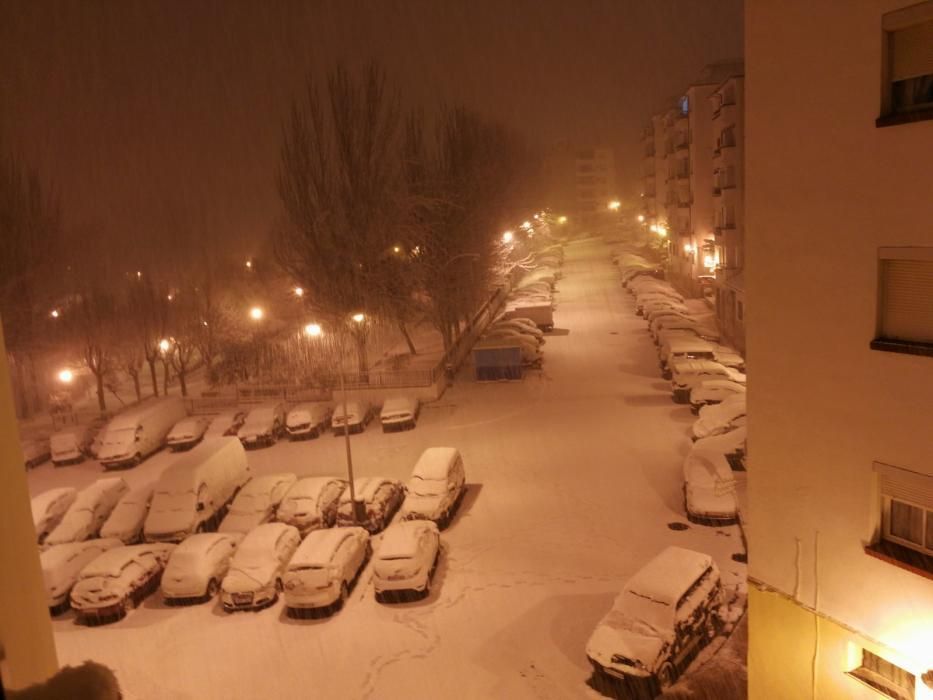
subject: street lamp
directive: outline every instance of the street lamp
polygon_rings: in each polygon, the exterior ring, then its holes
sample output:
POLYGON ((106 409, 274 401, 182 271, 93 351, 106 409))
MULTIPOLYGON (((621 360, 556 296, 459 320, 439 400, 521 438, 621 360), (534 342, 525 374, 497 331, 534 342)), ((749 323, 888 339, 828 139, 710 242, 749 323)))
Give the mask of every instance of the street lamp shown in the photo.
POLYGON ((163 353, 167 353, 172 345, 168 339, 164 338, 159 341, 159 350, 163 353))
POLYGON ((620 209, 621 205, 621 204, 618 200, 614 200, 609 202, 607 206, 610 211, 616 211, 620 209))
POLYGON ((56 319, 60 317, 60 313, 58 309, 53 309, 50 313, 51 318, 52 318, 56 319))
POLYGON ((503 243, 507 244, 512 242, 514 238, 514 235, 512 231, 505 231, 502 235, 502 239, 503 243))
POLYGON ((59 371, 57 377, 59 381, 65 384, 70 384, 73 380, 74 376, 72 370, 64 369, 59 371))
POLYGON ((362 323, 365 319, 365 317, 363 313, 357 313, 352 315, 352 320, 358 324, 362 323))
POLYGON ((644 215, 639 214, 637 217, 637 219, 639 223, 643 223, 645 222, 645 218, 644 215))
POLYGON ((247 259, 245 263, 246 268, 251 269, 252 269, 253 265, 253 261, 251 259, 247 259))
POLYGON ((319 324, 315 323, 308 323, 304 328, 304 332, 306 336, 311 337, 318 337, 322 335, 322 328, 319 324))
POLYGON ((563 216, 558 217, 558 223, 562 225, 567 223, 569 217, 561 215, 563 216))
POLYGON ((299 298, 303 296, 304 292, 303 288, 299 286, 296 286, 293 290, 294 295, 299 298))
POLYGON ((257 306, 255 306, 250 309, 249 314, 250 318, 255 321, 259 321, 264 317, 264 313, 263 309, 257 306))

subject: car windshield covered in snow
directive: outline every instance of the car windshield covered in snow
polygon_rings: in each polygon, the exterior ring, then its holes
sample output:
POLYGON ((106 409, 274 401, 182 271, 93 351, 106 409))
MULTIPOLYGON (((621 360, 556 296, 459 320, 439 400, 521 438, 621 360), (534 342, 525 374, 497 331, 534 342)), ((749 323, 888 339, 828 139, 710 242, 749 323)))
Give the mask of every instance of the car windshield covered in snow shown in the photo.
POLYGON ((195 496, 194 492, 175 493, 161 492, 157 492, 154 497, 152 507, 152 511, 190 511, 194 508, 195 496))
POLYGON ((409 492, 421 496, 430 496, 441 495, 445 493, 447 486, 446 480, 430 479, 425 479, 415 474, 410 480, 408 484, 408 488, 409 492))
POLYGON ((613 611, 619 613, 618 618, 613 620, 613 625, 644 634, 648 632, 642 628, 646 625, 657 634, 663 634, 672 630, 674 618, 674 607, 668 603, 651 597, 633 590, 624 590, 617 600, 613 611))

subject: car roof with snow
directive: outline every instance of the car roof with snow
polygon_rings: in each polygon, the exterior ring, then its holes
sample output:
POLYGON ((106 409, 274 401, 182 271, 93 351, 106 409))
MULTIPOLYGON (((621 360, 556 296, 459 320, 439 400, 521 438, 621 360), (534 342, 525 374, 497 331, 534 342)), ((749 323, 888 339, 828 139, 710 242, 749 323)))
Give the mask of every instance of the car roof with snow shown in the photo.
POLYGON ((456 458, 458 450, 452 447, 430 447, 423 452, 413 469, 412 475, 423 479, 438 480, 446 479, 450 467, 456 458))
POLYGON ((417 404, 417 400, 411 397, 405 396, 396 396, 385 399, 381 412, 384 414, 395 411, 413 411, 417 404))
POLYGON ((203 556, 207 554, 211 549, 219 543, 228 540, 235 542, 238 538, 230 533, 198 533, 188 537, 174 550, 184 555, 203 556))
POLYGON ((31 499, 31 506, 34 518, 44 516, 46 511, 51 504, 60 498, 67 497, 78 492, 74 487, 62 487, 55 488, 42 492, 31 499))
MULTIPOLYGON (((354 489, 356 498, 365 502, 373 499, 376 493, 381 486, 386 483, 394 483, 393 481, 384 477, 361 477, 354 480, 354 489)), ((350 489, 346 488, 341 497, 341 503, 349 502, 350 498, 350 489)))
POLYGON ((313 531, 308 535, 295 552, 289 564, 290 569, 297 568, 321 566, 329 564, 338 548, 349 538, 358 537, 366 531, 360 527, 338 527, 313 531))
POLYGON ((118 577, 129 562, 151 555, 158 558, 172 549, 174 545, 157 543, 115 547, 104 552, 81 571, 81 578, 87 578, 95 576, 112 577, 118 577))
POLYGON ((701 452, 707 450, 718 453, 724 454, 733 452, 744 446, 747 438, 747 426, 740 426, 728 432, 718 435, 702 438, 697 440, 692 447, 692 451, 697 452, 701 452))
POLYGON ((713 480, 730 483, 735 481, 734 473, 728 461, 723 454, 710 451, 691 451, 685 459, 684 468, 685 477, 690 481, 690 475, 700 472, 701 476, 707 476, 713 480))
POLYGON ((181 401, 176 397, 152 399, 124 411, 119 414, 112 419, 107 426, 107 430, 112 430, 135 429, 142 419, 150 414, 157 412, 163 406, 171 403, 181 401))
POLYGON ((123 546, 123 542, 115 538, 105 538, 103 539, 94 539, 56 545, 42 552, 40 557, 43 568, 53 569, 66 563, 74 557, 88 549, 94 548, 104 550, 123 546))
POLYGON ((731 379, 705 379, 699 385, 700 389, 706 388, 711 389, 728 389, 738 393, 746 393, 746 385, 741 382, 738 382, 731 379))
POLYGON ((247 418, 248 423, 268 420, 272 420, 278 409, 279 404, 266 404, 264 405, 258 406, 249 411, 247 418))
POLYGON ((121 483, 125 488, 125 481, 120 477, 110 477, 96 480, 78 493, 75 501, 72 507, 76 509, 95 505, 104 494, 112 490, 122 488, 121 483))
MULTIPOLYGON (((364 400, 350 400, 346 402, 347 411, 350 415, 363 413, 364 407, 369 406, 369 402, 364 400)), ((341 417, 344 415, 344 403, 341 401, 336 404, 334 411, 334 416, 341 417)))
POLYGON ((297 480, 288 491, 284 499, 312 498, 316 499, 322 490, 328 484, 334 481, 343 481, 335 477, 305 477, 297 480))
POLYGON ((297 405, 291 408, 288 413, 288 418, 290 422, 293 417, 298 418, 302 418, 306 415, 313 416, 315 415, 320 416, 324 415, 329 409, 329 404, 318 402, 305 402, 297 405))
POLYGON ((242 495, 249 496, 266 494, 272 490, 280 483, 293 480, 296 476, 292 473, 278 473, 276 474, 264 475, 251 478, 239 491, 238 496, 242 495))
POLYGON ((426 530, 432 530, 437 531, 437 527, 434 522, 427 520, 409 520, 392 524, 385 530, 376 555, 380 559, 411 559, 418 553, 418 544, 421 534, 426 530))
POLYGON ((295 528, 286 524, 277 522, 271 522, 259 525, 249 532, 242 541, 240 545, 240 551, 255 553, 259 551, 267 551, 271 552, 279 538, 285 531, 295 530, 295 528))
POLYGON ((658 554, 631 578, 625 586, 623 593, 634 593, 670 605, 675 605, 684 593, 709 567, 713 561, 710 555, 671 545, 658 554))

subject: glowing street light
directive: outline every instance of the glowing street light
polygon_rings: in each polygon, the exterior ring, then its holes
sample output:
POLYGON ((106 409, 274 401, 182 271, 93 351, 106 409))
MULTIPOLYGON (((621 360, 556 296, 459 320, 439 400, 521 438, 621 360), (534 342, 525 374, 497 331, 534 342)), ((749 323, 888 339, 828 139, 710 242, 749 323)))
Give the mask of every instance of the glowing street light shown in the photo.
POLYGON ((528 230, 532 228, 532 224, 531 222, 526 220, 521 224, 520 228, 527 231, 528 230))
POLYGON ((502 235, 502 241, 507 244, 512 242, 514 238, 514 235, 512 231, 505 231, 502 235))
POLYGON ((643 223, 645 222, 645 218, 644 215, 639 214, 637 217, 637 219, 639 223, 643 223))
POLYGON ((51 318, 52 318, 56 319, 60 317, 60 313, 58 309, 53 309, 50 313, 51 318))
POLYGON ((663 225, 659 224, 656 228, 656 232, 659 236, 664 237, 666 237, 668 232, 667 231, 666 227, 663 225))
POLYGON ((351 316, 352 320, 357 323, 362 323, 365 319, 365 317, 363 313, 357 313, 351 316))
POLYGON ((166 298, 168 302, 169 301, 170 302, 174 300, 174 295, 170 293, 169 293, 166 298))
POLYGON ((688 242, 684 244, 683 249, 684 247, 684 252, 689 254, 693 252, 694 248, 692 244, 688 242))
POLYGON ((245 265, 248 269, 252 269, 253 265, 253 261, 251 259, 247 259, 245 263, 245 265))
POLYGON ((311 337, 318 337, 322 335, 322 328, 319 324, 315 323, 308 323, 304 328, 304 332, 306 336, 311 337))
POLYGON ((294 295, 299 298, 303 296, 304 292, 303 288, 299 286, 296 286, 293 290, 294 295))
POLYGON ((159 348, 162 353, 168 352, 171 346, 170 340, 162 338, 159 342, 159 348))
POLYGON ((568 220, 567 216, 563 216, 558 217, 558 223, 561 224, 566 224, 568 220))
POLYGON ((59 381, 65 384, 70 384, 73 380, 74 376, 71 370, 65 369, 58 372, 57 377, 59 381))
POLYGON ((393 246, 393 251, 395 254, 399 254, 401 251, 401 247, 397 245, 393 246))
POLYGON ((616 211, 620 209, 621 204, 618 200, 614 200, 609 202, 607 206, 609 210, 614 211, 616 211))
POLYGON ((250 309, 249 314, 250 318, 255 321, 263 320, 264 313, 263 309, 257 306, 255 306, 250 309))

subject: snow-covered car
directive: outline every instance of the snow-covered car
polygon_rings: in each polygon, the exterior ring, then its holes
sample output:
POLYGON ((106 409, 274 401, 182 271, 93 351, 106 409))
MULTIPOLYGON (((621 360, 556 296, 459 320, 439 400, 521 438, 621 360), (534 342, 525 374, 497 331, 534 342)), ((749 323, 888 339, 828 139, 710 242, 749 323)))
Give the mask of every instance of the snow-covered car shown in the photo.
POLYGON ((45 546, 81 541, 96 537, 101 527, 113 510, 117 503, 129 489, 126 483, 121 477, 99 479, 80 491, 60 522, 44 541, 45 546))
POLYGON ((333 408, 327 403, 304 403, 296 406, 288 412, 285 426, 289 438, 294 440, 320 436, 328 429, 333 408))
POLYGON ((283 589, 284 570, 299 544, 300 536, 296 528, 282 523, 275 522, 259 525, 242 540, 231 561, 227 575, 222 579, 221 596, 224 609, 229 612, 246 609, 258 609, 274 603, 283 589))
POLYGON ((711 360, 681 359, 683 360, 672 360, 670 364, 671 376, 672 398, 677 403, 689 403, 692 389, 705 380, 722 379, 744 384, 746 379, 745 375, 711 360))
POLYGON ((284 430, 285 416, 284 404, 278 403, 259 406, 249 412, 243 425, 238 431, 237 435, 244 447, 249 448, 261 445, 270 446, 275 443, 284 430))
POLYGON ((446 527, 465 490, 465 475, 462 457, 456 448, 448 447, 433 447, 425 450, 415 465, 406 489, 407 493, 400 511, 400 518, 404 520, 422 519, 434 521, 440 529, 446 527))
POLYGON ((490 329, 508 329, 513 330, 531 335, 537 339, 540 344, 544 344, 545 340, 544 333, 530 319, 516 318, 510 319, 499 319, 490 324, 490 329))
POLYGON ((667 547, 630 579, 614 602, 613 607, 597 626, 586 645, 586 652, 600 684, 606 682, 624 687, 632 697, 654 697, 674 682, 679 675, 678 664, 715 637, 719 630, 722 587, 719 570, 710 555, 676 547, 667 547))
POLYGON ((298 480, 289 490, 279 505, 276 515, 276 520, 296 527, 303 536, 316 529, 332 527, 336 520, 339 501, 347 485, 347 481, 333 477, 307 477, 298 480))
POLYGON ((746 384, 731 380, 721 379, 703 380, 691 389, 690 398, 691 409, 696 415, 703 406, 717 404, 729 397, 739 394, 744 395, 746 391, 746 384))
POLYGON ((50 459, 51 454, 50 443, 49 438, 43 437, 36 437, 22 440, 21 445, 24 461, 24 466, 28 469, 39 465, 50 459))
POLYGON ((300 615, 303 611, 329 607, 338 604, 342 606, 370 554, 369 533, 361 527, 345 527, 313 531, 309 534, 294 553, 287 567, 284 578, 284 591, 285 605, 291 615, 300 615))
POLYGON ((689 312, 687 306, 681 302, 671 297, 652 297, 648 298, 640 297, 636 300, 636 313, 649 319, 668 311, 679 312, 685 314, 689 312))
POLYGON ((237 436, 239 430, 246 420, 246 412, 241 410, 234 410, 221 413, 214 417, 211 421, 204 435, 205 438, 237 436))
POLYGON ((417 398, 404 396, 396 396, 385 399, 380 414, 380 418, 383 432, 413 429, 416 425, 420 410, 420 403, 417 398))
POLYGON ((434 573, 440 554, 440 540, 438 528, 434 522, 425 520, 411 520, 395 523, 387 528, 376 548, 373 557, 373 584, 377 602, 393 600, 401 593, 419 593, 425 596, 429 594, 434 573))
POLYGON ((542 331, 537 331, 542 335, 536 335, 522 325, 512 325, 507 322, 490 325, 484 335, 484 337, 493 338, 500 336, 507 336, 511 334, 517 334, 530 341, 534 342, 533 347, 537 349, 546 342, 542 331))
POLYGON ((74 425, 62 429, 53 434, 50 439, 51 460, 55 466, 77 463, 83 461, 86 455, 90 453, 90 448, 93 441, 92 428, 88 425, 74 425))
POLYGON ((746 366, 744 357, 736 351, 730 348, 717 344, 714 348, 714 355, 713 359, 726 366, 737 370, 744 373, 746 370, 746 366))
POLYGON ((173 451, 179 451, 189 449, 202 440, 210 424, 211 420, 209 416, 189 416, 177 422, 172 428, 166 437, 166 445, 173 451))
POLYGON ((336 526, 349 526, 360 525, 372 533, 378 532, 386 527, 401 504, 404 496, 404 490, 400 482, 382 477, 364 477, 355 479, 354 488, 357 506, 361 510, 362 522, 356 522, 354 510, 354 505, 351 501, 351 491, 349 487, 342 492, 337 511, 336 526))
POLYGON ((161 580, 161 592, 167 604, 187 604, 209 600, 219 592, 221 583, 228 571, 231 559, 240 540, 240 536, 220 533, 201 533, 190 536, 172 551, 161 580))
POLYGON ((732 469, 724 455, 709 451, 690 451, 685 459, 684 466, 684 488, 685 510, 688 518, 691 522, 709 525, 723 525, 736 523, 737 517, 736 484, 732 469))
POLYGON ((692 436, 694 440, 728 432, 737 427, 745 425, 747 408, 745 394, 737 394, 725 399, 720 403, 705 406, 700 409, 698 418, 691 429, 692 436))
POLYGON ((747 427, 743 425, 727 432, 702 438, 695 441, 692 448, 693 453, 707 452, 724 456, 734 470, 745 470, 745 457, 747 450, 747 427))
POLYGON ((63 611, 68 607, 69 595, 82 569, 101 554, 109 549, 124 545, 119 539, 95 539, 79 542, 56 545, 42 552, 40 559, 48 606, 53 615, 63 611))
POLYGON ((480 341, 485 345, 496 345, 506 347, 510 346, 519 348, 521 352, 522 363, 526 365, 536 365, 542 361, 542 353, 539 351, 537 341, 533 338, 529 336, 518 332, 507 330, 502 330, 485 334, 480 341))
POLYGON ((346 408, 341 400, 334 408, 331 419, 331 425, 334 436, 343 435, 346 429, 351 433, 362 433, 374 415, 371 404, 365 400, 354 400, 346 402, 346 408))
POLYGON ((42 544, 50 532, 58 525, 77 496, 77 489, 70 487, 59 487, 41 493, 31 499, 31 509, 38 544, 42 544))
POLYGON ((164 567, 175 545, 163 543, 149 543, 111 548, 105 551, 82 569, 70 595, 70 603, 80 623, 95 624, 121 619, 151 593, 157 590, 164 567))
POLYGON ((220 533, 236 533, 245 534, 261 524, 272 520, 280 502, 297 479, 294 473, 281 473, 254 477, 240 489, 229 508, 218 529, 220 533))
POLYGON ((713 345, 695 335, 691 337, 682 337, 666 338, 659 346, 659 365, 662 371, 662 378, 671 379, 671 369, 670 364, 675 361, 687 359, 702 359, 713 360, 713 345))
POLYGON ((154 482, 133 489, 126 493, 117 504, 101 528, 100 533, 100 538, 117 538, 125 544, 132 544, 141 540, 144 523, 149 511, 154 489, 154 482))
POLYGON ((661 330, 695 330, 699 333, 699 324, 692 318, 681 313, 673 311, 670 311, 665 313, 656 315, 649 321, 649 330, 653 338, 656 340, 661 330))

